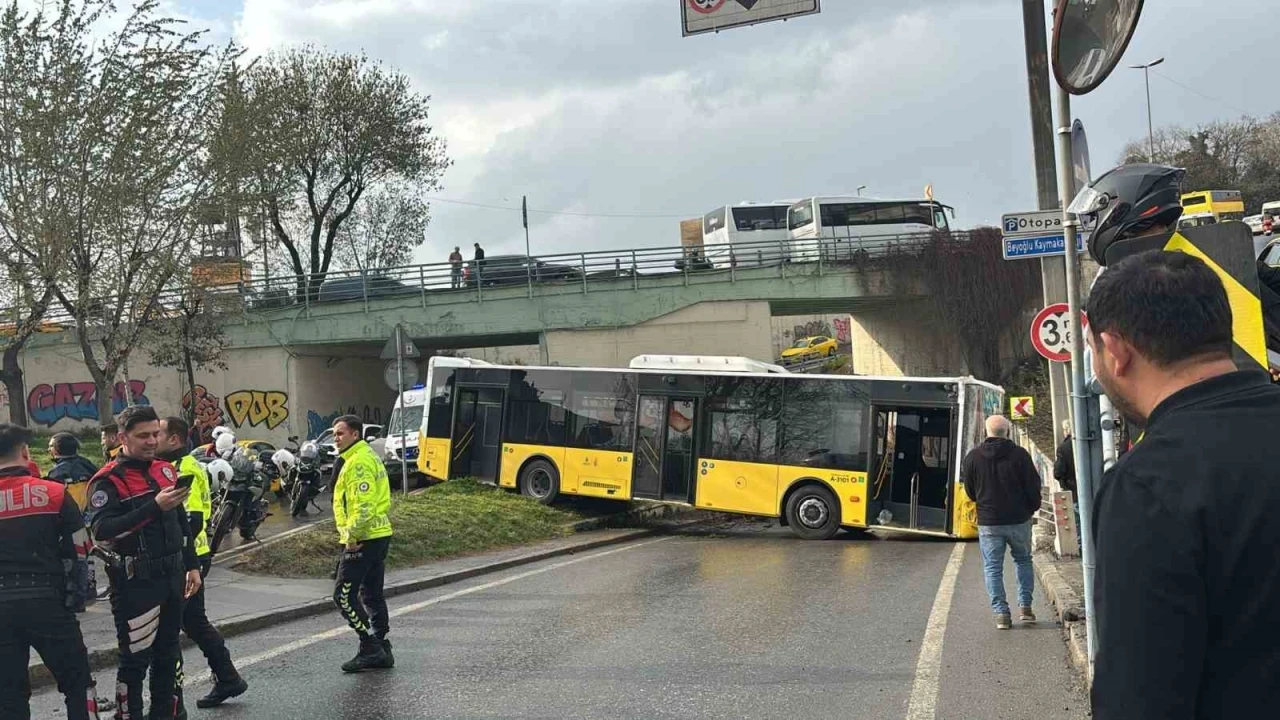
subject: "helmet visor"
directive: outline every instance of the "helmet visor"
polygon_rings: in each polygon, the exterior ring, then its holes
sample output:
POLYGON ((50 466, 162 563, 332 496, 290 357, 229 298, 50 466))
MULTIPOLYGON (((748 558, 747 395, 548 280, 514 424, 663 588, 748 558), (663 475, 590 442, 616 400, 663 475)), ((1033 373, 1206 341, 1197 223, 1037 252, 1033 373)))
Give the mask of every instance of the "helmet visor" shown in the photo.
POLYGON ((1078 215, 1095 215, 1110 205, 1113 199, 1110 195, 1091 187, 1086 187, 1079 192, 1068 207, 1068 212, 1078 215))

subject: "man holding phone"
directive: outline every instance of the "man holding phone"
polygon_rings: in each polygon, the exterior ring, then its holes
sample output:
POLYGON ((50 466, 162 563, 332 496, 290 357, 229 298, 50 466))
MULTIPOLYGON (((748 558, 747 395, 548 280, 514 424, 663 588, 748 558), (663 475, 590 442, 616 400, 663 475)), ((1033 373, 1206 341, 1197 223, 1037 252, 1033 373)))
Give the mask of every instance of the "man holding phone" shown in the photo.
POLYGON ((193 596, 202 586, 191 530, 183 506, 191 491, 178 485, 178 473, 170 463, 157 458, 161 434, 160 421, 154 409, 146 406, 129 406, 118 415, 120 453, 94 476, 89 488, 89 522, 96 544, 111 554, 107 569, 111 590, 111 604, 118 637, 117 705, 120 716, 161 720, 173 719, 181 701, 181 653, 178 641, 184 600, 193 596), (151 673, 151 715, 143 715, 142 683, 149 669, 151 673))
MULTIPOLYGON (((204 468, 190 453, 188 445, 190 426, 183 418, 170 416, 161 421, 160 457, 176 466, 178 473, 178 487, 190 481, 190 493, 184 504, 202 579, 208 576, 213 556, 208 541, 206 528, 211 511, 211 495, 209 478, 204 468)), ((248 685, 238 673, 224 640, 215 626, 208 619, 205 604, 205 588, 203 584, 186 603, 183 610, 182 627, 187 636, 197 644, 208 663, 215 680, 214 687, 208 695, 197 700, 197 707, 203 709, 214 707, 247 691, 248 685)), ((178 717, 182 715, 183 708, 179 706, 178 717)))

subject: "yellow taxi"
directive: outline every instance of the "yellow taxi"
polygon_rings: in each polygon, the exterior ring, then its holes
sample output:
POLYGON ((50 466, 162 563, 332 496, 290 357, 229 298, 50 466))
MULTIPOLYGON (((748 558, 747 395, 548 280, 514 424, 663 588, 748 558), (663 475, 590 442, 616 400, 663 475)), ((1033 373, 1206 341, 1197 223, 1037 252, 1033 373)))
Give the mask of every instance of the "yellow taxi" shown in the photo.
POLYGON ((782 364, 788 364, 799 363, 821 358, 833 357, 837 352, 838 344, 836 340, 825 336, 812 336, 799 339, 790 347, 781 353, 782 364))

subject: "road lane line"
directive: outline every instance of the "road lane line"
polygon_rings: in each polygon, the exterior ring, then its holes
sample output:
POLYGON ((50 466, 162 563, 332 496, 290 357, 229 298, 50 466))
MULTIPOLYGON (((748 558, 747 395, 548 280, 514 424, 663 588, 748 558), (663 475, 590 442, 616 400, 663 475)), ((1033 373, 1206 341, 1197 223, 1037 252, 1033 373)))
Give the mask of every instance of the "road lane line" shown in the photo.
POLYGON ((964 543, 956 543, 944 571, 927 624, 918 659, 906 716, 906 720, 934 720, 940 681, 940 664, 946 627, 965 547, 964 543))
MULTIPOLYGON (((554 563, 543 567, 527 571, 502 579, 466 588, 399 608, 390 612, 389 617, 395 618, 454 599, 583 562, 673 539, 667 536, 554 563)), ((238 669, 246 668, 330 639, 337 638, 352 632, 346 624, 277 647, 270 650, 234 661, 238 669)), ((212 680, 210 671, 188 677, 191 683, 206 683, 212 680)))

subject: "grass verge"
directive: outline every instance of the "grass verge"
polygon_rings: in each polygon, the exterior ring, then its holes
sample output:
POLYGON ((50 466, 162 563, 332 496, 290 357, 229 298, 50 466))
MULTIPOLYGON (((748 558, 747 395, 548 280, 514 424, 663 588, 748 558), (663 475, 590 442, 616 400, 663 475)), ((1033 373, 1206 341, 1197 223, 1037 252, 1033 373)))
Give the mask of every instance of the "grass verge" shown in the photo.
MULTIPOLYGON (((49 436, 40 435, 33 439, 30 449, 32 458, 41 469, 43 473, 48 473, 52 468, 54 464, 48 452, 49 436)), ((95 464, 100 466, 104 463, 100 439, 96 437, 80 437, 80 454, 95 464)))
MULTIPOLYGON (((527 498, 469 480, 454 480, 434 486, 419 495, 395 499, 390 515, 394 533, 388 560, 389 569, 412 567, 434 560, 535 542, 572 534, 565 526, 583 518, 579 514, 559 508, 543 506, 527 498)), ((257 551, 250 552, 233 566, 236 571, 283 577, 328 578, 337 560, 339 551, 334 523, 326 520, 313 530, 300 533, 257 551)))

